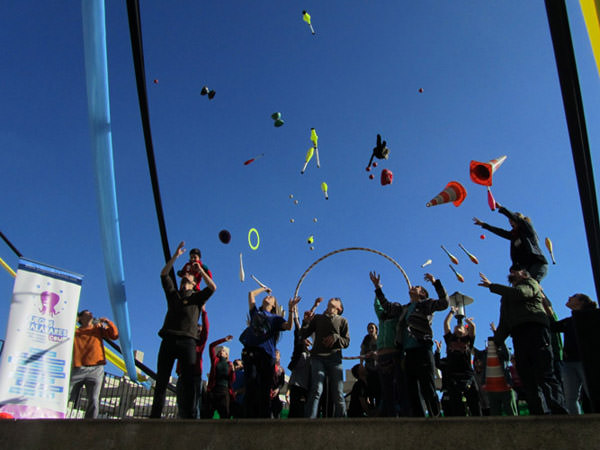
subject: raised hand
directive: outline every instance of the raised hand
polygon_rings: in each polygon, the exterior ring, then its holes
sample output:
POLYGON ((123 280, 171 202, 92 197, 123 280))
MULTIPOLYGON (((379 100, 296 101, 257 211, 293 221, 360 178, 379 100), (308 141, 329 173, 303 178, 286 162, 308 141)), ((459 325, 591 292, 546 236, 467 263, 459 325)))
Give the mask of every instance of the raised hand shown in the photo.
POLYGON ((178 244, 176 251, 177 256, 179 256, 184 253, 185 253, 186 249, 184 247, 186 242, 182 241, 178 244))
POLYGON ((480 272, 479 274, 481 279, 481 283, 478 283, 479 286, 488 287, 492 284, 488 278, 482 273, 480 272))
MULTIPOLYGON (((313 306, 310 311, 311 315, 314 315, 314 312, 319 305, 323 300, 323 297, 319 297, 317 298, 316 298, 314 303, 313 306)), ((312 320, 312 317, 311 318, 312 320)))
POLYGON ((426 273, 424 277, 425 280, 431 282, 431 283, 435 283, 436 279, 432 274, 428 273, 426 273))
POLYGON ((288 305, 288 309, 290 312, 294 310, 301 299, 301 297, 297 297, 290 299, 288 305))
POLYGON ((375 272, 373 271, 369 273, 370 278, 373 283, 373 284, 377 289, 380 285, 380 278, 382 277, 375 272))

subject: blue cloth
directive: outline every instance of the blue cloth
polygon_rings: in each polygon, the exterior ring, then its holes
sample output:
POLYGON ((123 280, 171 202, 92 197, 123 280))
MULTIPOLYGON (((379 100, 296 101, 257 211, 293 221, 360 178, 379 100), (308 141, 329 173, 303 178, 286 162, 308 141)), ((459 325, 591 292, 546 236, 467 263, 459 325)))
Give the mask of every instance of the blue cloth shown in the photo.
POLYGON ((92 146, 94 158, 102 244, 104 256, 104 262, 108 288, 114 320, 119 330, 120 344, 129 376, 132 380, 137 381, 128 311, 126 299, 124 274, 117 205, 113 158, 108 82, 105 19, 105 6, 103 0, 82 0, 83 34, 89 120, 92 146))
POLYGON ((235 370, 235 380, 232 386, 232 390, 233 390, 235 394, 235 398, 234 400, 236 403, 243 404, 244 396, 243 389, 245 385, 245 381, 244 370, 235 370), (241 390, 241 392, 237 392, 241 390))
POLYGON ((239 339, 242 344, 246 347, 256 347, 260 348, 273 358, 275 358, 276 342, 285 321, 281 316, 265 311, 257 309, 255 305, 250 311, 250 324, 243 332, 239 339))

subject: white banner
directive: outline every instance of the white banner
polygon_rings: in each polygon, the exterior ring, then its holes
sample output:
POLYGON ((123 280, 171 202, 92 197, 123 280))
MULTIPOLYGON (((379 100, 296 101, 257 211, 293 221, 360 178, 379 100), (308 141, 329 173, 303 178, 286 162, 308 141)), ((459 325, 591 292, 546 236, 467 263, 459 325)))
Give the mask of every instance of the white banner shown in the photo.
POLYGON ((0 361, 0 411, 8 413, 17 418, 64 418, 69 396, 69 384, 74 334, 82 277, 83 276, 21 258, 14 286, 5 342, 0 361))

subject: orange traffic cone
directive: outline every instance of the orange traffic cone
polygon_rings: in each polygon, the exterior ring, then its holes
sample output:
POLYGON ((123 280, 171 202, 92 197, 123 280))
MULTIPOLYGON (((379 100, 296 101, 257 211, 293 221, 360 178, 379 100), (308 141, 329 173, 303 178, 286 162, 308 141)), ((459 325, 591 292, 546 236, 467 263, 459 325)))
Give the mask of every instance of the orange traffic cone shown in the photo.
POLYGON ((486 369, 486 376, 485 383, 482 387, 482 389, 488 392, 503 392, 510 391, 511 387, 507 384, 502 367, 501 366, 494 341, 490 339, 488 341, 486 369))
POLYGON ((446 185, 445 189, 429 202, 425 205, 428 207, 453 201, 454 206, 458 207, 463 201, 466 197, 467 193, 464 187, 459 183, 455 181, 452 181, 446 185))
POLYGON ((506 159, 506 155, 500 157, 485 163, 480 162, 472 160, 470 163, 470 175, 471 179, 474 183, 486 186, 492 186, 492 176, 495 171, 499 168, 506 159))

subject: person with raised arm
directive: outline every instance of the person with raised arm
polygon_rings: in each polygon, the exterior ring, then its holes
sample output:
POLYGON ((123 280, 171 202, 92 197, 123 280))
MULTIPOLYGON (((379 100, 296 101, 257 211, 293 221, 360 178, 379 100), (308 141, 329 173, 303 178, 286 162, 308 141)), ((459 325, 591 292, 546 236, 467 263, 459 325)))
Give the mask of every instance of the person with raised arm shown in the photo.
POLYGON ((211 364, 207 388, 210 404, 210 417, 214 414, 215 409, 221 419, 226 419, 230 418, 230 405, 234 398, 233 385, 235 378, 235 371, 232 363, 229 359, 230 348, 220 344, 233 340, 233 336, 229 335, 221 339, 216 340, 209 345, 209 353, 211 364))
POLYGON ((114 340, 118 338, 118 330, 115 324, 104 316, 96 320, 90 310, 81 310, 77 316, 80 327, 76 329, 74 340, 71 376, 70 380, 71 390, 70 396, 74 399, 78 399, 82 387, 85 385, 88 401, 84 418, 97 418, 99 411, 99 398, 104 378, 104 366, 106 362, 103 339, 109 339, 114 340))
POLYGON ((507 217, 507 218, 512 229, 508 230, 492 226, 480 220, 476 217, 473 217, 474 224, 479 226, 497 235, 510 241, 510 255, 512 263, 510 269, 518 270, 523 269, 527 271, 538 283, 546 276, 548 268, 548 262, 543 254, 539 244, 538 236, 533 226, 531 219, 518 212, 513 212, 497 203, 499 213, 507 217))
POLYGON ((444 384, 447 389, 447 400, 444 407, 444 416, 465 416, 467 412, 464 406, 469 406, 470 416, 482 416, 478 389, 475 379, 471 358, 473 353, 475 338, 475 324, 472 318, 466 318, 467 327, 460 321, 452 331, 451 322, 456 313, 456 308, 452 306, 444 322, 444 337, 447 353, 444 377, 444 384), (463 401, 463 396, 466 400, 466 405, 463 401))
POLYGON ((243 332, 239 339, 244 346, 242 354, 245 381, 244 414, 246 418, 269 418, 271 413, 270 402, 270 394, 275 366, 275 355, 276 347, 281 331, 290 330, 293 324, 293 312, 301 298, 290 299, 289 304, 287 321, 281 316, 276 314, 277 308, 276 298, 272 296, 269 288, 262 286, 248 293, 249 319, 249 325, 243 332), (260 308, 256 307, 256 296, 264 292, 268 293, 262 300, 260 308))
POLYGON ((430 416, 435 417, 440 416, 440 403, 435 390, 434 375, 435 366, 432 349, 433 341, 433 332, 431 326, 434 312, 443 310, 448 307, 448 296, 440 280, 438 280, 430 273, 425 274, 425 280, 433 284, 438 296, 437 300, 431 299, 426 289, 419 285, 410 287, 409 291, 410 303, 406 305, 388 302, 383 293, 379 275, 372 271, 369 276, 375 287, 375 293, 382 306, 389 309, 391 313, 399 315, 398 326, 396 336, 397 345, 401 346, 404 352, 404 362, 406 381, 412 416, 425 417, 424 402, 430 416))
POLYGON ((194 276, 190 273, 183 274, 179 289, 169 274, 176 260, 185 253, 184 243, 182 240, 171 258, 160 272, 161 281, 167 302, 167 311, 163 325, 158 334, 162 339, 157 360, 157 376, 153 401, 150 418, 161 418, 165 400, 166 390, 175 360, 179 360, 181 371, 181 406, 180 417, 185 418, 194 418, 194 366, 196 362, 196 339, 198 335, 198 321, 201 309, 217 288, 214 282, 197 262, 195 268, 201 275, 206 284, 205 288, 200 291, 195 290, 196 282, 194 276))
POLYGON ((330 387, 329 391, 334 407, 334 417, 346 417, 346 410, 343 387, 342 349, 347 348, 350 342, 350 338, 347 320, 341 316, 344 310, 341 298, 331 298, 323 314, 307 313, 302 327, 301 336, 306 339, 314 333, 314 341, 311 351, 311 384, 307 407, 307 417, 316 418, 318 414, 319 401, 323 392, 324 382, 328 377, 330 387))
POLYGON ((506 338, 511 335, 513 343, 517 370, 522 380, 530 413, 540 415, 549 413, 556 414, 567 414, 563 394, 553 368, 553 354, 551 343, 548 317, 543 304, 543 293, 539 284, 526 270, 517 270, 511 269, 508 279, 510 286, 493 283, 481 272, 479 286, 489 288, 490 292, 500 295, 500 319, 494 335, 494 340, 497 346, 503 345, 506 338))

